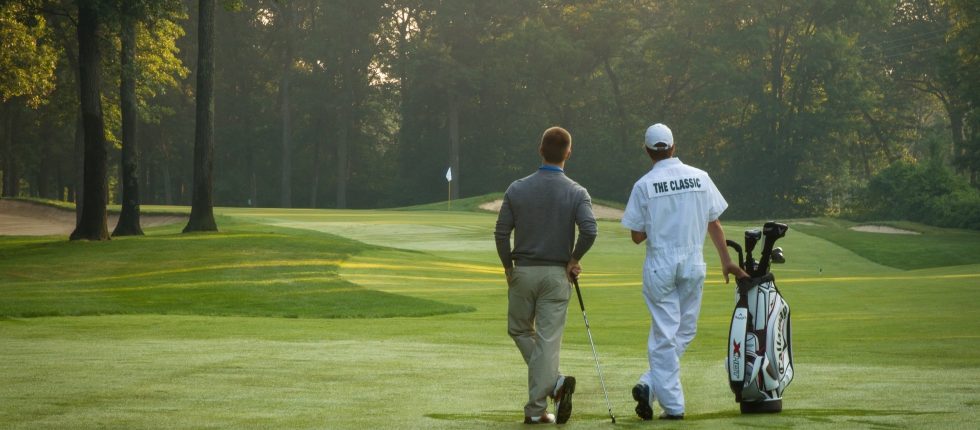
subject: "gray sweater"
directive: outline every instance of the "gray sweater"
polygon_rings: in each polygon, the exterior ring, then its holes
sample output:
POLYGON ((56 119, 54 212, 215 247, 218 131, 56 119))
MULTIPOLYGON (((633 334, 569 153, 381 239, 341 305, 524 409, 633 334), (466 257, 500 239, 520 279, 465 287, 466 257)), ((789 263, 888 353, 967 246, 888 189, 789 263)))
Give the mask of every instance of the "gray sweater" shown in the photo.
POLYGON ((597 225, 592 211, 591 200, 587 190, 560 172, 542 168, 536 173, 513 182, 506 191, 496 224, 495 237, 498 254, 504 267, 509 269, 515 263, 520 266, 565 266, 571 258, 580 260, 593 244, 597 234, 597 225), (509 240, 513 230, 515 237, 513 251, 509 240), (579 240, 575 243, 575 228, 577 224, 579 231, 579 240))

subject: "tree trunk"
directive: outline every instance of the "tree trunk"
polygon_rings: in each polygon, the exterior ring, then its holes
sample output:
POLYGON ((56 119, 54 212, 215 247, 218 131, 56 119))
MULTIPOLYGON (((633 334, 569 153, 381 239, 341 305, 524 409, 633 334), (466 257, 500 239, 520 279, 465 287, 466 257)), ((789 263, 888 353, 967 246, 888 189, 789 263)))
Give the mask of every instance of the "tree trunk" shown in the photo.
POLYGON ((290 105, 290 74, 293 57, 292 22, 292 5, 287 1, 282 3, 281 12, 282 19, 281 23, 285 46, 283 55, 279 91, 279 96, 281 119, 281 143, 282 149, 281 172, 281 207, 286 208, 292 207, 291 189, 292 183, 292 157, 290 105))
POLYGON ((166 205, 174 205, 173 190, 173 184, 171 175, 170 170, 170 163, 169 159, 164 159, 164 162, 162 163, 163 175, 163 182, 164 200, 166 205))
POLYGON ((0 168, 3 172, 2 183, 1 185, 3 189, 2 195, 5 197, 18 197, 20 193, 20 177, 19 164, 13 148, 14 134, 14 126, 17 122, 16 116, 18 112, 12 103, 7 102, 3 104, 3 128, 2 141, 0 141, 0 147, 2 147, 2 164, 0 164, 0 168))
POLYGON ((112 236, 144 235, 140 224, 140 207, 138 161, 138 150, 136 136, 137 119, 135 70, 136 30, 136 19, 130 15, 124 13, 122 17, 120 63, 121 67, 120 98, 122 121, 122 143, 121 166, 122 198, 120 216, 112 236))
POLYGON ((968 156, 966 149, 964 133, 964 122, 965 110, 950 103, 944 103, 950 121, 951 143, 951 152, 953 165, 958 167, 958 170, 962 173, 966 164, 963 158, 968 156))
POLYGON ((628 142, 628 134, 627 130, 625 109, 618 78, 614 72, 608 58, 605 58, 603 63, 605 72, 609 78, 613 91, 614 100, 616 104, 616 108, 618 123, 618 134, 621 144, 628 142))
POLYGON ((282 131, 281 139, 282 145, 281 176, 281 207, 286 208, 292 207, 291 189, 292 181, 292 146, 290 138, 291 130, 289 107, 289 80, 288 73, 284 71, 284 74, 281 79, 280 92, 282 131))
POLYGON ((251 191, 250 193, 249 206, 254 207, 258 207, 257 198, 257 176, 253 168, 251 172, 250 187, 251 191))
POLYGON ((190 218, 183 232, 204 231, 217 231, 213 213, 213 118, 214 114, 213 91, 214 47, 214 19, 215 5, 214 0, 199 0, 198 47, 196 110, 193 186, 190 218))
POLYGON ((339 127, 339 135, 337 140, 336 163, 336 172, 337 176, 336 191, 336 207, 344 210, 347 206, 347 181, 349 173, 348 170, 348 139, 350 124, 349 116, 346 110, 350 110, 350 106, 345 104, 342 108, 339 127))
MULTIPOLYGON (((139 170, 140 182, 139 186, 141 191, 140 198, 141 203, 144 201, 151 204, 159 201, 158 192, 155 188, 156 182, 156 178, 151 176, 154 174, 152 164, 148 163, 142 166, 139 170)), ((139 134, 137 138, 146 143, 147 148, 153 147, 159 144, 159 135, 154 141, 154 136, 145 132, 139 134)), ((142 159, 143 152, 139 154, 142 159)))
POLYGON ((99 48, 99 16, 91 0, 79 0, 77 32, 79 45, 79 83, 84 135, 84 204, 80 221, 70 236, 70 240, 108 240, 109 236, 107 228, 106 209, 108 193, 106 184, 107 170, 107 156, 104 129, 104 121, 101 105, 100 84, 101 54, 99 48))
POLYGON ((338 133, 336 157, 336 173, 337 177, 336 188, 336 208, 341 209, 347 208, 347 193, 349 174, 349 141, 350 133, 353 127, 355 110, 356 98, 354 91, 354 71, 350 70, 351 65, 345 65, 346 69, 343 75, 343 83, 345 87, 345 95, 341 97, 338 114, 338 133))
MULTIPOLYGON (((55 199, 50 180, 52 175, 49 173, 52 170, 53 158, 52 152, 49 145, 43 144, 40 150, 40 157, 36 185, 38 197, 45 199, 55 199)), ((45 136, 45 138, 50 138, 50 136, 45 136)))
POLYGON ((459 97, 454 91, 450 90, 448 97, 448 125, 450 148, 450 166, 452 169, 452 185, 450 195, 453 200, 459 199, 460 191, 460 179, 461 175, 460 168, 460 147, 459 126, 458 122, 459 118, 459 97))
MULTIPOLYGON (((74 153, 73 162, 74 170, 72 199, 75 204, 76 229, 81 222, 84 205, 84 153, 85 145, 83 112, 79 103, 79 108, 76 113, 76 121, 74 133, 74 153)), ((65 43, 64 50, 69 65, 74 71, 76 82, 79 86, 81 81, 79 64, 75 49, 78 45, 74 46, 66 41, 65 43)))
POLYGON ((0 106, 0 137, 0 171, 2 171, 2 177, 0 177, 0 197, 14 197, 15 195, 11 193, 12 189, 10 181, 14 164, 12 159, 13 153, 11 148, 12 142, 12 123, 9 111, 8 103, 4 102, 0 106))
POLYGON ((320 176, 320 152, 321 144, 319 138, 314 142, 313 153, 314 151, 312 178, 310 208, 317 208, 318 191, 320 176))
POLYGON ((84 206, 84 156, 85 146, 84 123, 83 116, 80 108, 77 114, 76 126, 74 136, 74 151, 75 155, 74 160, 75 173, 74 178, 74 187, 75 191, 74 196, 76 219, 76 228, 80 225, 84 206))

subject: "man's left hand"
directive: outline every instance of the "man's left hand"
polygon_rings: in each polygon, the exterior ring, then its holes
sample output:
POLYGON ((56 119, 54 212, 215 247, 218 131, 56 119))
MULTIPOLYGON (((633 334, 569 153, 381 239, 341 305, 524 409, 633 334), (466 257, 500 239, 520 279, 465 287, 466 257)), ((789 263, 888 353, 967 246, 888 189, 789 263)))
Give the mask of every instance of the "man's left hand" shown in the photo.
POLYGON ((729 261, 729 262, 722 264, 723 275, 725 279, 725 284, 729 283, 729 276, 730 274, 734 275, 736 279, 747 278, 750 276, 734 262, 729 261))
POLYGON ((579 275, 582 271, 582 268, 578 260, 572 259, 567 263, 566 268, 566 272, 570 280, 577 279, 579 275))

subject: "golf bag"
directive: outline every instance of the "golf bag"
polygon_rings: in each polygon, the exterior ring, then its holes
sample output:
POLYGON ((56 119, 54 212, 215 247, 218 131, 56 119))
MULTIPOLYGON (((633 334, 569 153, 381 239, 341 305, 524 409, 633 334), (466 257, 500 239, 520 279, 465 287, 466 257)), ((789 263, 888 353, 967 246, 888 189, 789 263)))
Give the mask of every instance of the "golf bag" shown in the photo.
POLYGON ((785 224, 770 221, 765 223, 762 230, 752 229, 745 231, 745 260, 740 244, 727 239, 726 244, 738 253, 739 266, 749 274, 748 278, 736 279, 736 305, 731 322, 726 365, 730 386, 743 413, 778 412, 782 411, 782 394, 794 377, 791 341, 790 309, 776 286, 774 277, 769 271, 770 263, 781 264, 785 262, 785 257, 781 248, 774 248, 775 241, 785 236, 789 226, 785 224), (752 252, 759 240, 765 237, 761 258, 757 263, 752 257, 752 252))
POLYGON ((726 365, 730 386, 743 413, 780 412, 782 408, 782 394, 793 378, 794 373, 791 340, 790 308, 775 285, 774 277, 770 272, 761 276, 736 280, 736 305, 732 318, 726 365))

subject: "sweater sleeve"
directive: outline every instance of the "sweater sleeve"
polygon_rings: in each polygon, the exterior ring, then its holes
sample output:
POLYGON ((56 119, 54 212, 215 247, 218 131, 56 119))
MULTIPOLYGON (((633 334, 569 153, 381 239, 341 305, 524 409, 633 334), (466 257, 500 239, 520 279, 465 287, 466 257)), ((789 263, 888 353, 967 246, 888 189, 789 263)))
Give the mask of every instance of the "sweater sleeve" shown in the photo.
POLYGON ((511 234, 514 228, 514 217, 510 206, 508 194, 505 194, 502 205, 497 218, 494 234, 498 255, 504 268, 511 268, 513 264, 511 253, 511 234))
POLYGON ((583 197, 577 206, 575 219, 579 232, 578 238, 571 256, 577 260, 581 260, 591 247, 596 239, 598 232, 597 223, 594 215, 590 197, 587 191, 583 190, 583 197))

